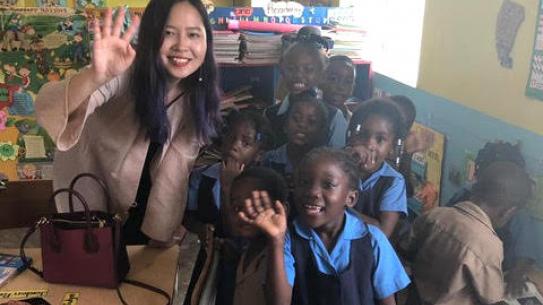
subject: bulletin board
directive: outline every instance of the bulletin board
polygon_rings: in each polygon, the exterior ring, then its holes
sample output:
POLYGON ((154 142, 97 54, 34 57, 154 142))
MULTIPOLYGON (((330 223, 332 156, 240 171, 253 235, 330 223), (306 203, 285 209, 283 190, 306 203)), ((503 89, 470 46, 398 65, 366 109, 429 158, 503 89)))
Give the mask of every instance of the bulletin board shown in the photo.
POLYGON ((54 143, 44 130, 36 122, 34 101, 37 93, 42 85, 50 81, 58 81, 74 73, 89 63, 89 34, 87 28, 87 16, 84 10, 80 10, 52 5, 52 1, 43 0, 36 3, 45 5, 41 7, 0 7, 0 176, 11 181, 39 179, 52 179, 52 164, 54 152, 54 143))
POLYGON ((124 26, 128 26, 132 14, 141 14, 148 0, 119 1, 112 0, 0 0, 0 179, 7 179, 13 181, 43 179, 52 180, 52 165, 54 157, 55 146, 52 140, 36 122, 34 101, 41 86, 50 81, 59 81, 76 73, 83 67, 89 64, 92 36, 92 24, 105 6, 131 6, 124 26))

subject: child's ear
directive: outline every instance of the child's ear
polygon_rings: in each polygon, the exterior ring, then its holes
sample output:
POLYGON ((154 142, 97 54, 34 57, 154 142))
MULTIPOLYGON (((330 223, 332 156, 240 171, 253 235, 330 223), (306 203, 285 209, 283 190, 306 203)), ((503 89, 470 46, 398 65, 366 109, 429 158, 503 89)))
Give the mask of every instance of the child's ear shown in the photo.
POLYGON ((358 200, 359 193, 358 190, 350 190, 348 194, 347 195, 346 202, 346 206, 350 208, 354 207, 356 204, 358 200))

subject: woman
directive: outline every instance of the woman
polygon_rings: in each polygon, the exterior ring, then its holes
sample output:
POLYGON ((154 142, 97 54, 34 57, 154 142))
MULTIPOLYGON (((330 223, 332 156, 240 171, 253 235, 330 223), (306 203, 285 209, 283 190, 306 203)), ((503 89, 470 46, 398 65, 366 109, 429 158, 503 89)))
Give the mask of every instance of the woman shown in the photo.
MULTIPOLYGON (((95 38, 91 65, 66 81, 46 84, 41 90, 36 101, 38 120, 55 141, 58 150, 55 157, 55 188, 65 187, 74 176, 82 172, 91 172, 102 178, 110 190, 113 208, 126 217, 124 238, 129 244, 153 242, 171 243, 175 231, 180 225, 185 206, 188 176, 200 148, 215 132, 215 127, 219 119, 218 109, 219 101, 216 88, 216 68, 212 51, 212 33, 205 8, 199 0, 151 0, 142 17, 135 49, 129 44, 140 22, 136 16, 125 34, 120 34, 125 12, 121 10, 113 22, 110 9, 106 13, 101 27, 97 21, 94 26, 95 38)), ((105 202, 97 185, 91 181, 82 181, 77 187, 87 198, 92 209, 106 209, 105 202)), ((67 209, 66 202, 58 202, 57 207, 61 212, 67 209)))

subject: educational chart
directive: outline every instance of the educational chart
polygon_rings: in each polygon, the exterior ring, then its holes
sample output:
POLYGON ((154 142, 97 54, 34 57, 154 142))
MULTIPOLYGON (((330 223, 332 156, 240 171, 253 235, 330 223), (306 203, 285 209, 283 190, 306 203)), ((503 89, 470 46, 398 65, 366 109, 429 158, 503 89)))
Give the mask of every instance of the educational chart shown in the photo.
POLYGON ((439 204, 441 182, 442 176, 442 166, 444 157, 445 139, 444 135, 430 128, 415 122, 410 132, 419 133, 425 133, 429 135, 433 138, 433 144, 427 151, 413 154, 411 165, 411 181, 413 182, 415 191, 415 202, 419 205, 422 212, 428 211, 439 204))
POLYGON ((87 30, 87 16, 83 13, 78 13, 72 9, 53 5, 47 5, 42 7, 0 7, 0 178, 6 178, 11 181, 37 179, 51 179, 54 144, 43 128, 36 123, 34 101, 39 88, 48 81, 58 81, 76 72, 89 63, 89 34, 87 30))
POLYGON ((526 89, 526 96, 538 99, 543 101, 543 0, 540 1, 538 16, 536 26, 536 31, 533 50, 531 63, 531 67, 530 72, 526 89))

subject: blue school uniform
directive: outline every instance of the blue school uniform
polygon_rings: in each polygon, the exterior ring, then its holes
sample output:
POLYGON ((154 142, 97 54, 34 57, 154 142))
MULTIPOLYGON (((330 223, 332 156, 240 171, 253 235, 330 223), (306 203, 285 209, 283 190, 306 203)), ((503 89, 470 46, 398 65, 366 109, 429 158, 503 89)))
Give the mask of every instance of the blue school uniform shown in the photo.
POLYGON ((198 220, 204 223, 208 223, 217 226, 219 219, 219 213, 221 201, 221 189, 220 178, 221 162, 205 167, 193 170, 190 176, 186 211, 193 215, 198 220))
MULTIPOLYGON (((327 140, 327 146, 338 148, 343 148, 346 143, 346 134, 348 126, 348 123, 342 112, 336 108, 325 103, 329 113, 328 116, 329 132, 327 140)), ((286 119, 287 112, 290 107, 289 96, 288 94, 281 103, 267 108, 264 113, 266 118, 270 121, 274 129, 279 133, 283 130, 286 119)), ((279 144, 283 144, 286 140, 286 136, 281 133, 278 137, 279 144)))
POLYGON ((391 245, 385 235, 375 226, 367 225, 351 211, 347 210, 345 214, 345 224, 343 230, 340 232, 333 250, 329 253, 317 233, 312 229, 303 225, 299 220, 295 220, 292 227, 286 235, 284 250, 285 269, 288 282, 293 287, 293 300, 302 303, 312 303, 317 297, 317 291, 302 291, 299 281, 308 288, 314 286, 314 283, 339 282, 333 289, 322 289, 318 292, 319 296, 329 301, 334 299, 339 302, 345 298, 362 300, 361 304, 367 304, 363 300, 372 299, 384 299, 404 288, 411 282, 391 245), (303 252, 299 250, 300 240, 305 243, 303 252), (325 279, 315 278, 315 276, 322 277, 332 276, 334 279, 325 279), (299 266, 305 264, 307 270, 300 270, 299 266), (312 254, 306 260, 304 251, 312 254), (364 278, 358 277, 357 273, 365 274, 364 278))
POLYGON ((272 169, 276 171, 282 175, 286 177, 292 175, 294 170, 294 166, 290 161, 287 154, 287 143, 275 149, 265 153, 262 159, 261 165, 272 169))
POLYGON ((398 212, 407 217, 407 204, 405 178, 402 175, 386 162, 384 162, 380 169, 373 173, 370 177, 363 181, 361 179, 359 186, 360 195, 354 209, 370 217, 377 218, 381 212, 398 212))

